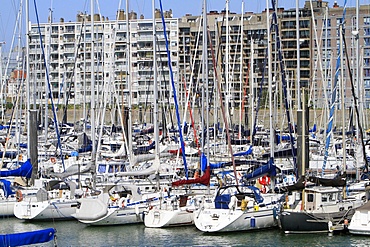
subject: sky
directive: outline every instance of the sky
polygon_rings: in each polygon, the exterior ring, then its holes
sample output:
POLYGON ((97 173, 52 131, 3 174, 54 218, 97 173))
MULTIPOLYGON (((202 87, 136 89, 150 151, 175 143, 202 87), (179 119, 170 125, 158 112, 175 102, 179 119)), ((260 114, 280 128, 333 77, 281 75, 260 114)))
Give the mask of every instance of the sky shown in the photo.
MULTIPOLYGON (((36 23, 36 19, 35 2, 36 2, 38 16, 41 23, 47 23, 49 12, 51 8, 53 15, 53 21, 58 23, 63 16, 65 22, 72 21, 76 21, 76 16, 79 12, 90 13, 90 4, 91 0, 29 0, 29 14, 31 23, 36 23)), ((24 30, 26 16, 24 8, 20 11, 21 4, 25 5, 26 0, 2 0, 0 10, 0 43, 5 42, 2 46, 3 51, 9 51, 13 38, 15 44, 21 43, 21 47, 25 43, 24 38, 26 36, 18 31, 14 32, 15 29, 19 30, 16 26, 17 15, 22 22, 18 22, 23 27, 20 29, 24 30)), ((180 17, 186 14, 201 15, 203 0, 162 0, 162 6, 164 10, 172 9, 173 13, 173 17, 180 17)), ((103 16, 107 17, 111 20, 115 19, 117 9, 126 9, 126 0, 95 0, 95 13, 99 13, 103 16)), ((145 18, 152 18, 152 0, 129 0, 129 9, 134 11, 139 15, 144 14, 145 18)), ((244 0, 244 12, 262 12, 265 8, 266 4, 266 0, 244 0)), ((207 0, 207 8, 208 12, 212 10, 220 11, 225 9, 226 0, 207 0)), ((241 13, 242 0, 229 0, 229 8, 231 12, 241 13)), ((277 0, 278 6, 287 9, 296 7, 296 0, 277 0)), ((347 0, 347 6, 356 6, 356 0, 347 0)), ((360 4, 370 4, 370 0, 360 0, 360 4)), ((338 5, 343 6, 345 0, 337 0, 338 5)), ((160 7, 159 0, 155 0, 156 9, 160 7)), ((299 6, 303 7, 305 0, 299 0, 299 6)), ((335 0, 328 0, 331 7, 335 0)), ((271 6, 271 0, 267 0, 270 6, 271 6)))

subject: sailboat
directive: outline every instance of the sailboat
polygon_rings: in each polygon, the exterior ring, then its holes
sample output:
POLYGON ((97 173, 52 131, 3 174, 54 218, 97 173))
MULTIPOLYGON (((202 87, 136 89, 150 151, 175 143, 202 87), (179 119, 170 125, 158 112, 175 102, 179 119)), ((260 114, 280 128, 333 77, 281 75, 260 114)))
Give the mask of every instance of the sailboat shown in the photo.
MULTIPOLYGON (((188 207, 188 195, 182 194, 177 195, 172 193, 172 195, 166 188, 166 192, 168 192, 167 197, 160 197, 159 202, 155 205, 150 205, 145 213, 144 222, 146 227, 156 228, 178 226, 187 225, 191 225, 194 223, 193 220, 194 204, 193 203, 192 208, 188 207)), ((157 77, 156 70, 157 66, 156 55, 156 22, 155 18, 154 1, 152 1, 153 11, 153 44, 154 82, 155 92, 157 92, 157 77)), ((187 151, 184 147, 182 138, 181 133, 182 130, 180 126, 177 102, 175 97, 176 111, 179 129, 180 139, 182 146, 181 151, 184 161, 186 174, 187 176, 186 161, 185 156, 187 151)), ((160 7, 162 18, 162 22, 164 29, 164 35, 166 42, 166 47, 168 52, 168 43, 166 31, 166 24, 163 17, 163 12, 162 3, 160 0, 160 7)), ((169 55, 168 56, 169 61, 167 65, 171 66, 171 59, 169 55)), ((154 101, 154 107, 157 107, 157 103, 154 101)), ((171 78, 173 83, 173 75, 171 72, 171 78)), ((175 88, 173 93, 176 94, 175 88)), ((155 123, 155 131, 157 127, 155 123)), ((156 154, 157 152, 157 146, 156 148, 156 154)), ((174 185, 172 182, 172 188, 174 185)))
MULTIPOLYGON (((263 229, 277 226, 277 221, 275 217, 279 208, 279 201, 281 195, 277 194, 269 193, 262 195, 260 191, 257 187, 245 184, 239 185, 235 167, 235 162, 232 158, 233 163, 235 178, 234 184, 228 184, 220 186, 213 197, 204 199, 199 209, 195 213, 194 223, 198 230, 205 232, 220 232, 243 231, 248 231, 258 229, 263 229)), ((272 169, 261 169, 261 173, 249 176, 250 179, 256 179, 271 172, 271 176, 276 173, 276 168, 273 164, 273 158, 269 162, 266 166, 272 169)), ((228 1, 226 1, 226 19, 228 19, 228 1)), ((233 157, 232 150, 230 147, 231 157, 233 157)), ((227 120, 224 120, 227 127, 227 120)))
MULTIPOLYGON (((0 246, 14 246, 31 245, 49 242, 54 240, 54 245, 57 246, 56 239, 56 230, 53 228, 47 228, 45 229, 32 231, 22 232, 17 232, 5 234, 0 234, 0 246)), ((33 168, 30 159, 26 159, 28 160, 19 168, 14 170, 8 171, 0 171, 0 177, 7 176, 22 176, 27 178, 31 178, 33 168)), ((15 201, 20 201, 24 199, 22 191, 18 189, 15 193, 12 189, 9 181, 1 178, 1 182, 4 193, 6 200, 11 194, 16 194, 15 201)), ((29 20, 28 11, 28 5, 29 3, 28 0, 26 2, 26 18, 27 24, 29 20)), ((29 78, 27 75, 26 84, 29 90, 29 78)), ((23 185, 23 181, 18 180, 18 183, 16 179, 12 181, 23 185)), ((26 39, 26 46, 28 51, 29 45, 28 41, 30 40, 26 39)), ((27 25, 26 29, 26 33, 29 34, 29 26, 27 25)), ((29 61, 27 58, 27 65, 29 70, 29 61)), ((28 115, 28 120, 31 120, 31 115, 28 115)), ((31 131, 31 128, 28 128, 28 131, 31 131)), ((31 121, 28 122, 31 124, 31 121)))
POLYGON ((367 203, 360 207, 356 209, 354 214, 349 224, 348 229, 351 234, 360 235, 365 235, 369 236, 370 234, 370 213, 369 215, 370 209, 370 202, 368 201, 367 203))
POLYGON ((17 201, 21 201, 27 198, 31 198, 35 196, 38 189, 33 187, 27 188, 29 187, 24 187, 26 184, 23 178, 30 178, 32 173, 32 163, 28 160, 22 164, 18 169, 10 170, 0 171, 0 177, 9 177, 12 179, 0 179, 0 186, 2 189, 0 192, 0 216, 14 216, 14 206, 17 201))
MULTIPOLYGON (((167 227, 179 226, 192 225, 194 224, 194 213, 200 206, 200 202, 204 199, 204 195, 200 194, 182 193, 179 192, 179 194, 173 193, 175 187, 199 184, 206 186, 210 186, 210 166, 204 169, 204 174, 198 178, 190 179, 185 179, 172 182, 172 195, 169 193, 167 198, 160 198, 165 199, 158 203, 154 206, 150 206, 148 211, 145 212, 144 223, 146 227, 158 228, 167 227)), ((205 163, 203 161, 202 167, 206 167, 206 160, 205 163)))
POLYGON ((71 220, 75 218, 71 215, 75 213, 78 204, 77 199, 80 195, 76 193, 76 189, 77 185, 72 181, 65 181, 55 180, 45 181, 40 178, 37 182, 39 189, 33 198, 25 199, 16 202, 14 206, 14 215, 18 218, 24 220, 71 220))
MULTIPOLYGON (((72 214, 75 213, 77 207, 76 192, 77 185, 72 181, 50 180, 42 178, 36 179, 37 174, 34 173, 40 171, 35 167, 32 179, 38 189, 35 197, 19 200, 14 204, 14 214, 17 218, 25 220, 62 220, 73 219, 72 214)), ((37 111, 29 109, 28 112, 29 116, 28 127, 28 134, 30 141, 28 145, 28 155, 32 160, 36 161, 38 157, 37 147, 37 128, 35 130, 37 111)), ((58 137, 58 143, 61 153, 60 157, 64 166, 64 157, 62 152, 60 136, 59 135, 59 127, 57 121, 55 107, 53 101, 51 99, 51 105, 54 116, 55 131, 58 137)), ((49 79, 48 66, 45 66, 48 89, 49 89, 48 96, 52 99, 50 80, 49 79)), ((40 38, 40 45, 44 60, 45 58, 45 54, 43 40, 40 38)), ((28 95, 28 107, 30 107, 31 100, 30 95, 28 95)), ((27 83, 27 91, 29 94, 29 81, 27 83)), ((37 8, 35 5, 36 14, 37 16, 37 8)), ((29 67, 29 60, 26 61, 29 67)), ((38 20, 38 28, 40 24, 38 20)), ((29 75, 26 79, 29 80, 29 75)))

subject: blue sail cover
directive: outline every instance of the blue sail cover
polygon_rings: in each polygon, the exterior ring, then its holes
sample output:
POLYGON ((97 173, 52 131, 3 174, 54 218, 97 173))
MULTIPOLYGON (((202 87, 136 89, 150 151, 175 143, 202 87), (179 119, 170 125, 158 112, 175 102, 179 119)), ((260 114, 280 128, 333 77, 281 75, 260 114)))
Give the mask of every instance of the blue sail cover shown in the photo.
MULTIPOLYGON (((201 161, 201 170, 204 172, 207 168, 207 158, 205 154, 203 153, 202 152, 201 161)), ((216 163, 214 164, 210 163, 209 165, 211 170, 219 168, 222 168, 224 166, 225 162, 219 162, 221 163, 216 163)))
POLYGON ((249 180, 258 178, 265 175, 275 176, 276 174, 276 166, 272 163, 274 162, 270 160, 266 165, 261 166, 256 169, 251 173, 243 175, 243 180, 249 181, 247 180, 249 180))
POLYGON ((4 195, 7 199, 8 197, 9 196, 13 194, 14 194, 16 193, 12 190, 11 186, 11 182, 7 180, 3 179, 0 179, 0 185, 2 185, 2 188, 4 192, 4 195))
POLYGON ((31 178, 32 172, 32 165, 30 161, 30 159, 28 159, 22 166, 16 169, 12 170, 4 171, 0 171, 0 177, 18 176, 26 177, 27 178, 31 178))
POLYGON ((247 150, 242 152, 239 152, 232 155, 234 156, 244 156, 252 154, 253 150, 253 146, 249 146, 251 147, 247 150))
POLYGON ((46 228, 48 229, 38 230, 36 231, 19 233, 9 234, 0 235, 0 246, 16 246, 29 245, 48 242, 54 239, 55 233, 55 229, 53 228, 46 228))

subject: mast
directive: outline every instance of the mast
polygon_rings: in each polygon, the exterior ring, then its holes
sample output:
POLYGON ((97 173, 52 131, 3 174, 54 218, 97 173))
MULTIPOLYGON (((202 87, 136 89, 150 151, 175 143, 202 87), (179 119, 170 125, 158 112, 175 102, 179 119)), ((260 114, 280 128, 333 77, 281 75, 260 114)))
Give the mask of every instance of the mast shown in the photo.
POLYGON ((153 29, 153 67, 154 99, 153 106, 154 110, 153 115, 154 135, 155 149, 155 157, 154 164, 152 165, 156 165, 157 169, 157 188, 160 189, 159 174, 159 166, 160 162, 159 149, 159 142, 158 109, 158 98, 157 71, 156 40, 156 27, 155 6, 155 0, 152 0, 153 29))
POLYGON ((268 82, 269 102, 269 114, 270 136, 270 162, 273 163, 274 161, 274 145, 275 145, 274 141, 273 120, 273 111, 272 106, 273 102, 272 87, 272 67, 271 46, 271 42, 270 21, 270 17, 269 4, 268 0, 266 0, 266 11, 267 31, 267 37, 268 41, 267 45, 268 65, 268 82))
MULTIPOLYGON (((30 36, 30 32, 29 13, 29 0, 26 0, 26 11, 25 9, 26 15, 26 37, 27 35, 26 42, 26 69, 27 73, 26 80, 26 89, 27 109, 27 119, 29 120, 30 118, 30 80, 29 76, 30 72, 30 60, 28 54, 30 53, 29 48, 30 42, 29 38, 30 36)), ((27 157, 31 157, 30 148, 28 145, 27 152, 27 157)), ((29 125, 31 125, 30 121, 28 121, 27 122, 27 129, 30 130, 31 126, 29 125)), ((30 135, 27 135, 27 143, 30 143, 30 135)))
MULTIPOLYGON (((4 42, 0 42, 0 97, 3 99, 5 99, 5 92, 3 96, 3 85, 5 85, 5 83, 3 83, 3 68, 2 66, 3 62, 2 49, 2 45, 6 43, 3 41, 4 42)), ((4 119, 5 114, 4 107, 4 102, 1 102, 1 117, 2 122, 6 121, 4 119)), ((5 73, 4 74, 5 76, 5 73)))
MULTIPOLYGON (((344 74, 344 64, 345 63, 341 62, 341 70, 340 68, 341 74, 340 79, 341 94, 341 98, 342 126, 342 151, 343 153, 342 168, 344 172, 346 168, 346 144, 345 125, 345 104, 344 99, 345 101, 345 94, 344 96, 345 91, 344 89, 345 85, 344 74)), ((342 60, 344 59, 343 54, 343 37, 342 32, 344 31, 343 28, 343 23, 342 23, 339 30, 340 34, 340 56, 342 60)))
MULTIPOLYGON (((342 57, 342 52, 338 50, 337 54, 338 54, 337 58, 335 71, 334 84, 333 86, 330 105, 329 120, 326 132, 327 133, 325 145, 324 159, 323 162, 321 175, 324 176, 327 161, 329 153, 328 152, 329 147, 331 139, 332 134, 333 136, 332 127, 334 118, 334 114, 336 102, 337 89, 338 85, 339 70, 340 68, 342 57)), ((343 27, 346 14, 346 6, 347 2, 346 0, 343 9, 343 13, 342 17, 340 21, 340 33, 338 34, 342 35, 342 29, 343 27)), ((340 39, 341 44, 343 41, 343 39, 340 39)))
POLYGON ((225 58, 226 56, 225 63, 225 73, 226 93, 226 109, 228 109, 227 114, 227 121, 230 122, 230 115, 229 108, 231 97, 230 91, 231 89, 229 83, 229 34, 229 1, 231 0, 226 0, 226 37, 225 58))
POLYGON ((94 41, 95 36, 94 17, 94 0, 90 0, 91 6, 91 110, 91 129, 92 151, 92 166, 91 164, 93 175, 92 179, 93 181, 93 188, 95 188, 96 184, 96 155, 95 126, 95 67, 95 49, 94 45, 95 39, 94 41))
MULTIPOLYGON (((207 167, 209 167, 210 146, 209 121, 209 110, 210 112, 209 105, 209 92, 208 79, 209 81, 208 74, 208 48, 207 50, 208 42, 208 38, 207 26, 208 28, 207 19, 207 9, 206 0, 204 0, 203 15, 203 47, 202 45, 203 51, 203 71, 202 76, 203 84, 202 91, 204 91, 206 85, 206 99, 205 104, 207 109, 206 110, 206 125, 207 131, 206 142, 208 146, 207 149, 207 167)), ((203 100, 202 106, 204 106, 204 102, 203 100)), ((203 116, 204 115, 204 111, 202 111, 203 116)), ((202 150, 202 153, 204 153, 204 150, 202 150)), ((202 129, 204 130, 204 125, 202 129)), ((204 135, 203 137, 202 141, 203 139, 204 141, 204 135)), ((201 146, 204 148, 204 145, 201 146)), ((202 122, 203 124, 203 119, 202 122)), ((204 132, 203 130, 202 133, 204 132)), ((209 185, 208 188, 209 190, 209 185)))
POLYGON ((301 110, 301 104, 300 79, 300 35, 299 12, 299 0, 296 0, 296 38, 297 56, 297 68, 296 72, 297 80, 297 99, 298 109, 301 110))
MULTIPOLYGON (((357 0, 356 3, 356 29, 355 34, 356 58, 356 64, 355 68, 356 76, 356 93, 357 97, 360 97, 360 93, 359 76, 360 71, 359 66, 359 59, 360 55, 359 46, 359 13, 360 5, 359 0, 357 0)), ((359 131, 359 126, 358 122, 362 120, 361 119, 357 119, 356 124, 356 137, 357 143, 355 143, 358 148, 360 138, 359 131)), ((358 169, 359 165, 359 161, 357 157, 356 159, 356 178, 358 181, 359 177, 358 169)), ((362 116, 362 106, 356 106, 359 107, 360 114, 358 115, 362 116)))
MULTIPOLYGON (((50 69, 51 55, 51 45, 52 27, 52 21, 53 15, 52 6, 49 10, 49 40, 48 49, 46 49, 47 53, 47 56, 45 56, 47 59, 47 65, 49 69, 50 69)), ((45 107, 44 126, 44 134, 46 138, 48 135, 48 97, 45 97, 45 107)), ((47 74, 45 77, 45 95, 47 91, 48 93, 48 89, 47 74)), ((45 74, 48 70, 47 71, 46 69, 45 74)))
POLYGON ((242 114, 243 111, 242 106, 243 105, 242 103, 244 99, 242 92, 243 90, 243 49, 244 27, 243 29, 244 18, 243 13, 244 15, 244 0, 242 1, 241 14, 241 23, 240 27, 241 29, 240 40, 241 38, 240 45, 240 86, 239 91, 240 89, 240 93, 239 100, 240 98, 239 111, 239 120, 240 118, 239 127, 239 138, 243 137, 242 136, 241 132, 242 114))
POLYGON ((254 87, 254 40, 251 36, 251 48, 250 69, 250 108, 251 112, 250 131, 250 143, 251 147, 253 145, 253 141, 254 123, 255 118, 254 113, 255 102, 254 87))
POLYGON ((159 145, 158 140, 159 132, 157 123, 158 119, 158 95, 157 74, 157 66, 156 45, 156 27, 155 6, 155 0, 152 0, 152 4, 153 24, 153 73, 154 93, 154 110, 153 117, 154 123, 155 129, 154 127, 155 145, 155 156, 158 160, 159 162, 159 145))
POLYGON ((87 114, 86 101, 87 103, 86 91, 87 93, 86 78, 86 69, 87 65, 86 60, 86 28, 87 16, 86 11, 83 18, 84 30, 84 57, 83 67, 84 65, 83 77, 83 90, 84 94, 83 97, 84 101, 83 106, 83 121, 84 119, 83 128, 85 134, 86 132, 87 114))

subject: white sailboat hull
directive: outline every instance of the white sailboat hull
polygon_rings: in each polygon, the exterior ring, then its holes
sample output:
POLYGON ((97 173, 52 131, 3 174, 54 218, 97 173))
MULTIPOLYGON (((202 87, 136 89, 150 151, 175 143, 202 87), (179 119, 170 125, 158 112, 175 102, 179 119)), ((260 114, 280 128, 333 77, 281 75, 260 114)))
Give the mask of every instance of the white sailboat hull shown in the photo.
POLYGON ((37 202, 37 201, 29 201, 22 200, 24 201, 15 203, 14 210, 14 214, 17 218, 25 220, 67 220, 74 219, 72 215, 76 213, 77 204, 77 200, 54 200, 37 202))
POLYGON ((11 198, 13 199, 4 199, 0 201, 0 216, 14 216, 14 212, 15 198, 11 198))
POLYGON ((146 213, 144 218, 144 222, 146 227, 156 228, 167 227, 178 226, 193 225, 194 223, 194 211, 183 209, 170 210, 153 208, 146 213))
POLYGON ((106 214, 101 216, 94 219, 82 219, 76 218, 82 223, 96 226, 111 225, 122 225, 129 224, 142 223, 143 221, 143 214, 145 209, 146 211, 146 206, 141 207, 137 206, 129 207, 124 207, 124 208, 116 206, 116 207, 109 207, 106 214))
POLYGON ((274 208, 271 208, 256 210, 251 209, 247 211, 243 211, 240 209, 233 210, 227 209, 209 209, 203 208, 196 212, 194 219, 195 225, 200 231, 207 232, 220 232, 243 231, 247 231, 251 230, 268 228, 278 226, 274 216, 274 208))
POLYGON ((348 229, 351 234, 362 235, 370 235, 370 211, 366 210, 367 211, 356 211, 352 218, 352 219, 348 228, 348 229))

